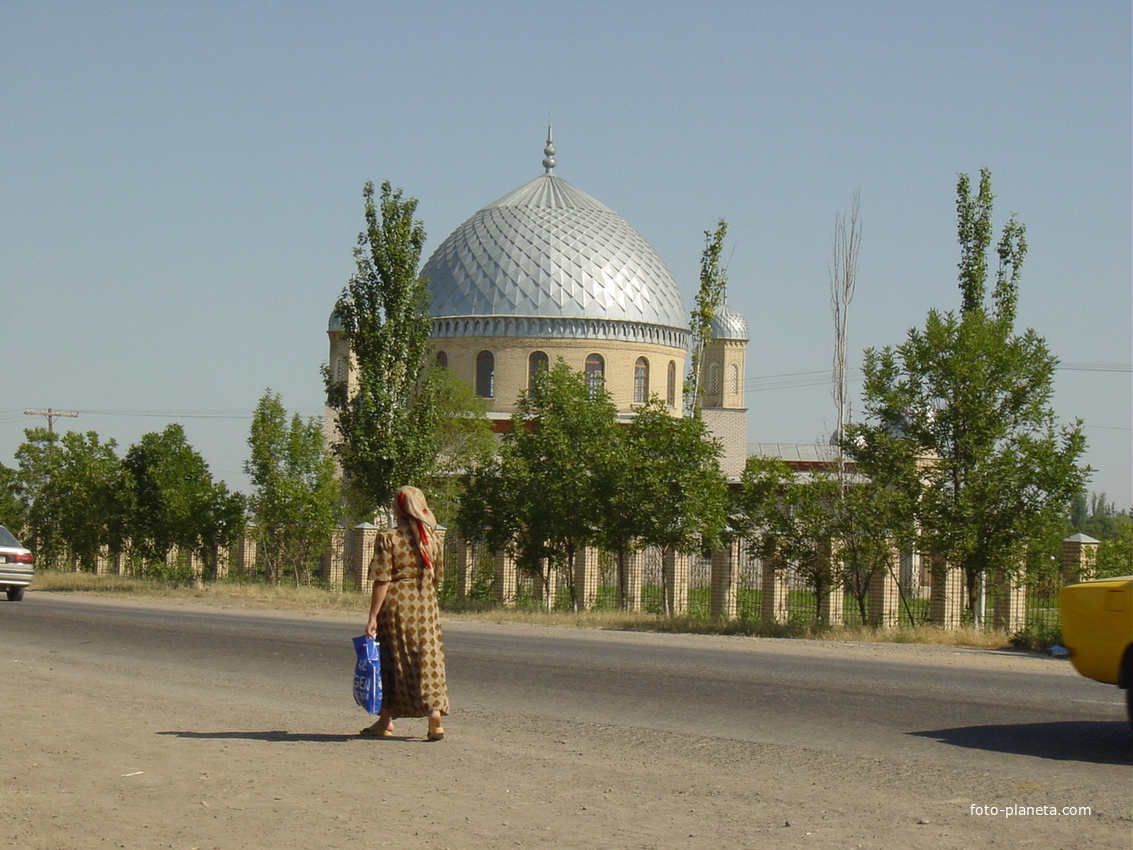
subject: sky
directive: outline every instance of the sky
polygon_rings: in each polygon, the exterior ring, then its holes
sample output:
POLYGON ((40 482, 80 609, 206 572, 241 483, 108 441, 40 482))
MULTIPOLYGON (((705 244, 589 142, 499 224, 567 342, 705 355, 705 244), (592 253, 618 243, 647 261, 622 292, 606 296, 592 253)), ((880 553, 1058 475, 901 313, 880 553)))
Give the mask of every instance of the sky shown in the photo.
POLYGON ((1133 72, 1129 2, 1087 2, 588 2, 71 2, 8 0, 0 4, 0 290, 5 321, 0 418, 0 463, 12 466, 26 428, 48 424, 28 409, 78 412, 54 422, 58 430, 93 431, 125 451, 143 435, 179 421, 216 476, 242 491, 252 410, 268 388, 302 416, 322 416, 327 317, 353 269, 352 251, 363 222, 362 186, 387 179, 414 199, 429 236, 425 256, 475 211, 540 174, 547 127, 553 121, 558 175, 621 214, 667 261, 691 309, 706 230, 727 219, 728 302, 748 320, 747 397, 750 442, 825 442, 837 421, 831 391, 830 265, 835 221, 860 193, 862 242, 849 318, 852 413, 860 412, 862 350, 901 343, 932 309, 957 310, 956 175, 992 170, 997 231, 1013 212, 1028 230, 1017 325, 1035 329, 1059 360, 1053 405, 1060 422, 1084 421, 1091 486, 1123 510, 1133 505, 1133 72))

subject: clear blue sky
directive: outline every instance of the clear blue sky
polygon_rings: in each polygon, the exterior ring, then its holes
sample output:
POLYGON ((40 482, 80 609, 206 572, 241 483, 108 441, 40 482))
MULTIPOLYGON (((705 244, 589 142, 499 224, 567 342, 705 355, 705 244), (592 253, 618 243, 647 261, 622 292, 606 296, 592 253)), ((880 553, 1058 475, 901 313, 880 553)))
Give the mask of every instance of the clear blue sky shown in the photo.
POLYGON ((304 416, 321 414, 326 319, 352 268, 364 181, 388 179, 419 200, 431 250, 471 213, 539 174, 548 117, 553 116, 559 176, 621 213, 667 260, 691 307, 704 232, 722 216, 730 222, 729 301, 749 321, 749 441, 815 443, 831 431, 829 265, 834 220, 860 189, 864 234, 849 335, 855 367, 865 347, 900 343, 930 308, 957 308, 954 194, 957 173, 993 170, 997 227, 1014 211, 1026 225, 1031 250, 1024 270, 1019 321, 1041 333, 1060 360, 1055 403, 1060 418, 1085 420, 1094 483, 1123 509, 1133 504, 1133 264, 1131 260, 1131 14, 1129 2, 602 2, 548 3, 65 2, 10 0, 0 4, 0 283, 4 319, 0 461, 9 465, 26 427, 45 424, 25 407, 81 411, 57 425, 116 439, 122 452, 143 434, 179 420, 216 475, 240 489, 251 412, 268 386, 304 416))

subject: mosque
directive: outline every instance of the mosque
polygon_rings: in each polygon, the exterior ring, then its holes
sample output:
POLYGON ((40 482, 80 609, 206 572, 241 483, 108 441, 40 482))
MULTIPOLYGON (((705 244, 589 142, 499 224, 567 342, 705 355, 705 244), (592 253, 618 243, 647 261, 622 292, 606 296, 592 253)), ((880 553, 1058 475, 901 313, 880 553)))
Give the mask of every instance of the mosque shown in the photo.
MULTIPOLYGON (((658 395, 676 417, 683 415, 683 384, 690 340, 689 317, 680 290, 664 261, 636 229, 617 213, 556 175, 555 151, 549 129, 543 162, 544 173, 477 211, 447 237, 421 268, 431 290, 432 339, 436 358, 488 402, 488 415, 502 426, 516 409, 516 401, 538 372, 560 359, 595 382, 603 382, 622 418, 628 420, 651 396, 658 395)), ((717 310, 712 325, 713 338, 702 356, 703 417, 707 427, 723 443, 722 469, 731 480, 740 477, 746 457, 745 363, 749 329, 743 316, 725 304, 717 310)), ((330 362, 339 376, 350 370, 349 350, 332 316, 330 328, 330 362)))

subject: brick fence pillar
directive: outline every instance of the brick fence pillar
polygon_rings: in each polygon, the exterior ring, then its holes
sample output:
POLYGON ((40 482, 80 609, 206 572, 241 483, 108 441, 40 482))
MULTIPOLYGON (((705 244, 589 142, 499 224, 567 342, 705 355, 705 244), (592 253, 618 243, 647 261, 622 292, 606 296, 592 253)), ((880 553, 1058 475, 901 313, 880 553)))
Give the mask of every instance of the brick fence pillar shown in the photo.
POLYGON ((844 624, 844 590, 841 583, 842 565, 840 560, 835 554, 839 544, 837 540, 827 539, 821 543, 821 555, 825 562, 825 573, 830 579, 830 585, 827 589, 826 595, 819 601, 818 610, 819 623, 829 626, 840 626, 844 624))
POLYGON ((845 591, 842 585, 831 588, 819 606, 819 618, 822 623, 829 626, 844 626, 844 609, 845 591))
POLYGON ((533 591, 536 598, 547 611, 554 608, 557 597, 559 584, 559 573, 545 558, 539 561, 539 570, 533 577, 533 591))
POLYGON ((231 550, 226 548, 221 548, 216 551, 216 573, 214 578, 218 580, 226 579, 229 576, 231 563, 231 550))
POLYGON ((930 598, 931 619, 933 623, 946 629, 955 629, 961 625, 964 598, 963 571, 959 568, 951 566, 942 555, 930 554, 931 593, 930 598))
POLYGON ((1004 629, 1010 633, 1016 632, 1026 627, 1026 589, 1022 574, 1013 574, 1003 570, 998 570, 991 577, 993 600, 993 625, 997 628, 1004 629))
POLYGON ((645 553, 641 550, 633 550, 625 555, 625 574, 621 576, 622 586, 620 590, 621 596, 620 604, 624 611, 637 612, 642 609, 642 592, 644 572, 645 553))
POLYGON ((741 554, 740 549, 742 542, 739 538, 735 538, 726 547, 713 551, 711 555, 711 582, 710 615, 713 619, 726 620, 734 620, 737 615, 737 575, 741 554))
POLYGON ((670 551, 665 554, 662 565, 666 597, 666 609, 669 614, 675 616, 686 614, 688 609, 688 593, 690 566, 688 554, 670 551))
POLYGON ((343 585, 346 590, 360 591, 365 590, 369 564, 373 557, 375 542, 379 529, 371 523, 361 523, 350 529, 346 538, 347 544, 344 559, 344 574, 343 585))
POLYGON ((496 603, 505 607, 512 607, 516 604, 517 584, 516 566, 514 557, 506 553, 496 553, 494 559, 495 593, 496 603))
POLYGON ((1062 576, 1064 585, 1094 578, 1095 573, 1097 553, 1099 541, 1085 534, 1077 533, 1062 541, 1062 576))
POLYGON ((599 563, 599 550, 592 547, 586 547, 575 552, 572 575, 575 609, 582 611, 590 610, 594 607, 598 593, 600 568, 599 563))
POLYGON ((787 582, 783 576, 782 563, 778 556, 770 556, 761 559, 761 605, 760 616, 762 621, 766 623, 786 623, 789 619, 788 596, 787 582))
POLYGON ((238 537, 230 550, 230 571, 242 577, 250 576, 256 570, 257 544, 251 533, 245 532, 238 537))
POLYGON ((320 558, 319 567, 319 576, 332 588, 340 590, 343 586, 345 544, 346 530, 341 526, 337 526, 332 531, 328 548, 320 558))
POLYGON ((868 600, 869 625, 877 627, 888 628, 896 627, 899 623, 901 598, 899 583, 896 577, 900 568, 899 553, 895 550, 890 552, 886 568, 875 572, 870 578, 868 600))
POLYGON ((457 596, 461 599, 468 599, 471 595, 478 552, 476 546, 454 532, 454 538, 448 550, 454 554, 454 562, 451 575, 454 581, 457 596))

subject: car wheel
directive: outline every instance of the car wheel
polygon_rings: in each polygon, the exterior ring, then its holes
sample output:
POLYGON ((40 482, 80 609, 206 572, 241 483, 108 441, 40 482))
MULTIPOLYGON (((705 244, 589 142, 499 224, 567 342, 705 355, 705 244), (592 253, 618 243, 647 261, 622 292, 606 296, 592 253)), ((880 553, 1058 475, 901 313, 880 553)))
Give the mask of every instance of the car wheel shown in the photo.
POLYGON ((7 594, 7 599, 12 602, 18 602, 23 599, 25 591, 25 587, 9 587, 6 592, 7 594))

